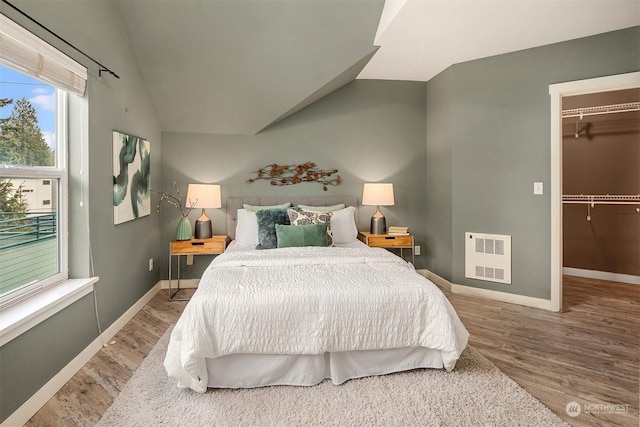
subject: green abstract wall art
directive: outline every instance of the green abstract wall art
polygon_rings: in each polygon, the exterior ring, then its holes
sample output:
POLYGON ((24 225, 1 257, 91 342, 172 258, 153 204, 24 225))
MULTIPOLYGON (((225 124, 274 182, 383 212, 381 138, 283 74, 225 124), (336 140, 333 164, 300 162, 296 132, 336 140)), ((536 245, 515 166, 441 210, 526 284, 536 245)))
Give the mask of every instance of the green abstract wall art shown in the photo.
POLYGON ((150 142, 141 138, 114 131, 113 136, 113 190, 114 224, 118 224, 142 217, 150 214, 150 142))

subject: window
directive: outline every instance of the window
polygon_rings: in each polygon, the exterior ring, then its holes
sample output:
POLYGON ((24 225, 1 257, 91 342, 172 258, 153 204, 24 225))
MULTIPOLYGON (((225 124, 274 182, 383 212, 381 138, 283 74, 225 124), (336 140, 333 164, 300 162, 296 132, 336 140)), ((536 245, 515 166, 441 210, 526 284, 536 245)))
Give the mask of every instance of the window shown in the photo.
MULTIPOLYGON (((0 309, 6 314, 5 308, 20 301, 33 301, 29 297, 68 278, 67 234, 67 91, 83 96, 87 78, 86 68, 0 13, 0 293, 0 309)), ((27 314, 21 312, 0 331, 4 340, 9 329, 17 333, 17 325, 29 316, 31 320, 36 319, 37 310, 27 314)))
MULTIPOLYGON (((68 199, 67 156, 68 93, 83 96, 86 84, 87 69, 4 16, 0 14, 0 163, 0 202, 5 202, 0 208, 0 336, 0 347, 91 292, 97 278, 68 279, 67 226, 68 199)), ((86 117, 87 99, 71 99, 74 113, 86 117)), ((77 116, 70 135, 78 135, 85 124, 77 116)))
POLYGON ((0 306, 20 300, 44 288, 67 278, 66 199, 67 178, 66 161, 66 92, 46 83, 0 65, 0 280, 0 306))

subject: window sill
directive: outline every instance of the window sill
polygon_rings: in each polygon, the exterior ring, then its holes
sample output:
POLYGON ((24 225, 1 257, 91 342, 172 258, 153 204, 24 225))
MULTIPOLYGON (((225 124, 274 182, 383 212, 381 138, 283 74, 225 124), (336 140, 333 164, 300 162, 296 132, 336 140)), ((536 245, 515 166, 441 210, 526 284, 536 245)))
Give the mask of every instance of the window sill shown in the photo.
POLYGON ((93 284, 98 281, 98 277, 79 279, 68 279, 45 290, 25 300, 4 309, 0 314, 0 347, 73 303, 93 291, 93 284))

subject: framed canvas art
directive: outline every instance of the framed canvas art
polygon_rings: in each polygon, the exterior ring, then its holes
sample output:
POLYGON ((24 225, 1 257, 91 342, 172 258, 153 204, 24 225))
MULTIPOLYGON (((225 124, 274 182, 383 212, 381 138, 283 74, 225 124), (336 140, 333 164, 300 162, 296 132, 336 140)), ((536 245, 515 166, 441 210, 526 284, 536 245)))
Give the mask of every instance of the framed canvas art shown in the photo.
POLYGON ((114 224, 118 224, 145 216, 150 215, 150 142, 141 138, 114 131, 113 136, 113 190, 114 224))

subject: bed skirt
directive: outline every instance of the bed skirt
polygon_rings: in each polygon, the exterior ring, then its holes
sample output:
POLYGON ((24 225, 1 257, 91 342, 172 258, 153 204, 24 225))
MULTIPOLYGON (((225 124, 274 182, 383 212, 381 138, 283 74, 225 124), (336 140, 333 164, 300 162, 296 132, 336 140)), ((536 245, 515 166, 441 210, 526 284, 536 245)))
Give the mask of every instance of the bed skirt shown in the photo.
POLYGON ((320 383, 325 379, 330 379, 336 386, 352 379, 422 368, 443 369, 443 363, 440 351, 421 347, 409 347, 396 349, 326 353, 318 355, 279 355, 257 354, 234 354, 206 360, 208 375, 208 388, 250 388, 279 385, 312 386, 320 383))

